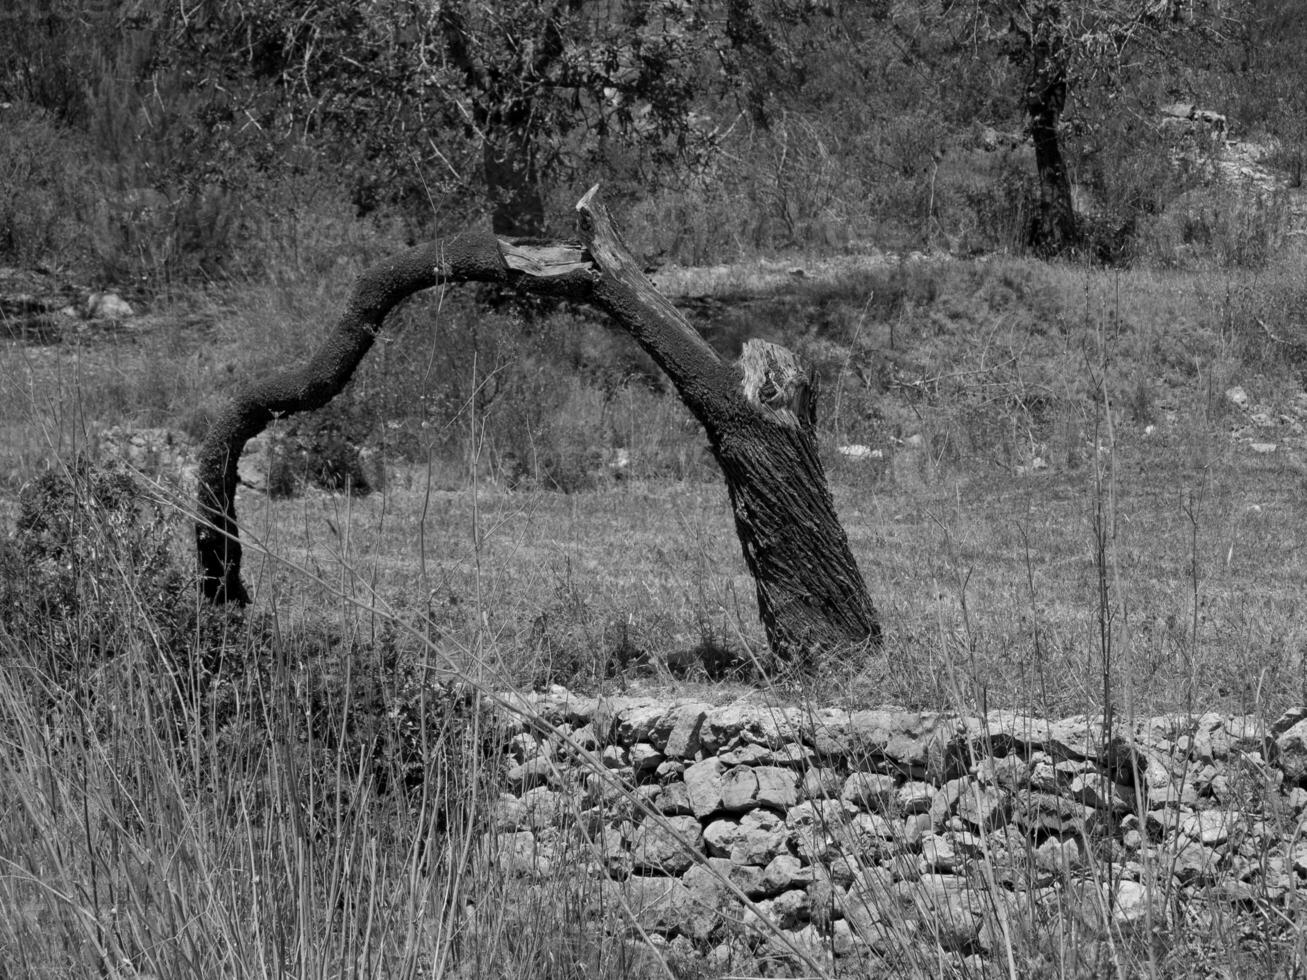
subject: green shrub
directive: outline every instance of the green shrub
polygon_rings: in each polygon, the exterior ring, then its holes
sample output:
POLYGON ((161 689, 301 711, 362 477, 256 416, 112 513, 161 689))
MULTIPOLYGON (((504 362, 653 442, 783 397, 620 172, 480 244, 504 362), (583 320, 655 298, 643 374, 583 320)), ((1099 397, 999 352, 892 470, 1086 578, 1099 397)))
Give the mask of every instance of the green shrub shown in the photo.
POLYGON ((19 636, 38 637, 56 674, 70 668, 93 666, 122 652, 130 633, 120 628, 144 612, 166 631, 160 638, 160 652, 171 653, 193 625, 193 581, 176 560, 172 550, 173 517, 122 464, 96 465, 81 457, 65 470, 50 471, 23 490, 14 534, 5 551, 17 568, 0 582, 0 608, 6 629, 19 636))
POLYGON ((79 219, 97 191, 84 144, 71 132, 61 128, 53 118, 35 107, 19 104, 0 110, 0 258, 17 265, 76 263, 86 256, 86 243, 79 219))
POLYGON ((274 439, 269 457, 268 490, 275 499, 293 496, 304 484, 333 492, 345 492, 358 496, 366 496, 381 486, 381 466, 366 464, 363 448, 372 443, 377 426, 366 405, 346 396, 342 396, 318 411, 296 417, 286 430, 274 439))
POLYGON ((1143 232, 1141 246, 1155 263, 1165 266, 1192 266, 1198 264, 1214 264, 1222 268, 1263 269, 1280 251, 1287 228, 1289 209, 1280 195, 1239 189, 1234 191, 1215 187, 1194 189, 1178 197, 1160 214, 1148 221, 1143 232))
POLYGON ((117 462, 94 464, 80 457, 66 468, 47 472, 23 490, 13 535, 0 539, 0 648, 9 664, 35 666, 32 694, 62 713, 70 697, 92 726, 112 724, 115 683, 131 676, 148 675, 158 697, 173 704, 167 716, 178 721, 174 734, 180 746, 196 735, 174 710, 184 703, 210 703, 216 680, 248 651, 232 639, 241 632, 239 612, 199 605, 194 572, 174 551, 178 529, 175 511, 151 493, 151 486, 117 462))

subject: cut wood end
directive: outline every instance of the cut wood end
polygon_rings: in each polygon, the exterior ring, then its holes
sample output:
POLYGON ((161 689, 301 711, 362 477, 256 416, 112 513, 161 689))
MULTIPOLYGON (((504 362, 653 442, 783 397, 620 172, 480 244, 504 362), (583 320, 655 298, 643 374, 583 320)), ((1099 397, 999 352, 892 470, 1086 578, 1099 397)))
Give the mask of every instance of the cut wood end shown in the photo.
POLYGON ((560 277, 569 275, 578 271, 589 271, 593 269, 593 264, 584 248, 578 244, 559 243, 546 245, 519 245, 501 240, 499 244, 503 259, 509 269, 537 278, 560 277))
POLYGON ((785 425, 812 427, 816 419, 817 376, 797 355, 783 347, 762 340, 752 339, 746 342, 737 363, 741 373, 741 390, 749 404, 772 411, 777 419, 785 425))
POLYGON ((596 183, 585 193, 575 206, 576 211, 583 213, 590 210, 591 202, 598 194, 600 188, 600 184, 596 183))

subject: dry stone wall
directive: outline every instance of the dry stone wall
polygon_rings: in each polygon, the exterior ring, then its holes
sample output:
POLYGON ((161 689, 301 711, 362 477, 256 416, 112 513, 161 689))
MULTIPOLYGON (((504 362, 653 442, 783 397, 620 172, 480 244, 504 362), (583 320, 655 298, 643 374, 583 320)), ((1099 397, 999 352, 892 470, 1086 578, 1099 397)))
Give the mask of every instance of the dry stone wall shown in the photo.
POLYGON ((1162 924, 1200 908, 1267 909, 1291 905, 1307 871, 1307 842, 1299 844, 1297 826, 1307 802, 1307 711, 1269 725, 1257 718, 1204 714, 1104 726, 1101 717, 1048 721, 1000 711, 981 717, 897 710, 845 710, 639 698, 585 699, 559 690, 510 700, 518 710, 499 711, 510 729, 504 786, 485 840, 487 856, 506 872, 529 879, 576 875, 599 883, 653 941, 725 963, 742 951, 853 974, 923 947, 964 962, 984 960, 1012 941, 1013 929, 1052 902, 1113 932, 1162 924))

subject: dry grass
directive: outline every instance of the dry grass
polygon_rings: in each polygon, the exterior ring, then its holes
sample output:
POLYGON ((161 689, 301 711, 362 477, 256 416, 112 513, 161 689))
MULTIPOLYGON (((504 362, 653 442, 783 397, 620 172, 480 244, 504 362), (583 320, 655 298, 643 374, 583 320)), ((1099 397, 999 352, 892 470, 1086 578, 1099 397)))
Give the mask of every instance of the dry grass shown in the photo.
MULTIPOLYGON (((1216 276, 1142 270, 1118 274, 1000 259, 987 263, 921 263, 806 282, 774 298, 772 318, 743 325, 805 348, 823 364, 834 424, 825 444, 837 503, 888 630, 889 677, 877 663, 842 667, 859 699, 938 704, 941 661, 964 650, 968 687, 978 701, 1053 714, 1084 710, 1103 698, 1095 667, 1098 604, 1092 520, 1104 473, 1113 476, 1111 545, 1123 594, 1111 597, 1118 650, 1112 683, 1148 712, 1210 702, 1233 710, 1282 705, 1302 696, 1300 629, 1294 621, 1303 450, 1290 434, 1274 455, 1254 455, 1224 390, 1237 382, 1273 414, 1294 404, 1297 363, 1265 338, 1297 310, 1296 255, 1265 273, 1216 276), (846 460, 833 450, 848 441, 875 446, 881 459, 846 460)), ((361 500, 314 494, 297 501, 270 501, 246 488, 239 505, 250 536, 276 558, 248 569, 262 596, 312 617, 333 606, 336 591, 407 618, 454 647, 496 650, 514 681, 601 679, 637 665, 666 681, 663 664, 705 643, 758 653, 762 644, 752 589, 736 545, 724 491, 714 482, 637 479, 569 495, 503 490, 501 457, 469 402, 425 438, 427 464, 396 462, 385 492, 361 500), (307 587, 295 568, 317 573, 324 584, 307 587)), ((210 296, 113 344, 6 349, 0 395, 6 425, 0 467, 14 490, 51 459, 70 458, 108 424, 202 426, 226 384, 264 364, 302 358, 328 321, 341 289, 267 284, 239 311, 234 297, 210 296), (182 319, 212 325, 190 334, 171 325, 182 319)), ((671 398, 636 389, 611 401, 575 387, 556 400, 568 441, 617 437, 646 472, 695 472, 701 439, 671 398)), ((393 348, 383 345, 356 388, 383 394, 387 370, 410 363, 431 343, 425 306, 407 317, 393 348)), ((433 343, 449 345, 466 326, 459 312, 437 314, 433 343)), ((528 347, 497 354, 539 357, 528 347)))
POLYGON ((594 680, 604 676, 606 659, 620 655, 656 671, 669 655, 713 637, 758 648, 763 643, 752 588, 734 535, 724 488, 699 484, 626 484, 609 490, 562 495, 556 493, 426 489, 420 470, 391 476, 386 492, 361 499, 316 494, 303 500, 271 501, 252 493, 239 503, 243 521, 255 531, 264 560, 249 565, 250 584, 266 599, 319 609, 344 588, 363 604, 398 612, 453 649, 488 651, 513 682, 594 680), (320 582, 307 588, 300 570, 308 568, 320 582), (566 662, 551 666, 550 656, 564 657, 566 662))
MULTIPOLYGON (((452 675, 496 691, 558 681, 590 690, 628 689, 955 709, 1010 707, 1036 714, 1214 710, 1274 715, 1307 695, 1303 658, 1303 450, 1288 421, 1274 423, 1275 454, 1252 452, 1246 412, 1228 403, 1225 387, 1241 383, 1255 404, 1290 415, 1300 381, 1294 353, 1266 339, 1295 314, 1293 266, 1246 278, 1138 271, 1119 276, 1002 260, 808 284, 785 316, 756 325, 825 356, 841 413, 824 437, 836 503, 887 628, 884 652, 863 662, 832 661, 810 676, 710 682, 688 664, 708 648, 761 655, 764 643, 723 487, 709 479, 604 481, 577 494, 503 488, 486 438, 393 465, 384 491, 362 499, 316 492, 277 502, 248 487, 239 498, 257 610, 243 625, 195 623, 182 646, 132 569, 113 565, 64 636, 74 638, 60 674, 41 631, 1 632, 0 775, 12 804, 0 813, 0 968, 14 976, 204 976, 725 976, 733 971, 576 931, 580 914, 612 934, 631 935, 622 909, 598 906, 585 881, 561 878, 526 889, 477 855, 478 828, 497 789, 481 750, 481 720, 438 702, 423 678, 452 675), (880 459, 845 460, 834 447, 855 440, 880 449, 880 459), (416 794, 383 789, 420 771, 416 794), (176 664, 209 664, 203 685, 176 664)), ((7 347, 0 377, 5 483, 12 489, 86 445, 99 423, 183 424, 234 374, 275 351, 302 352, 334 299, 326 293, 280 296, 271 287, 251 311, 218 322, 201 344, 161 330, 136 341, 39 351, 7 347)), ((908 925, 890 938, 900 976, 1015 970, 1027 976, 1179 976, 1269 968, 1289 962, 1278 938, 1255 955, 1232 944, 1239 922, 1178 928, 1165 950, 1099 922, 1092 901, 1067 893, 1059 904, 1011 910, 1011 958, 969 964, 926 956, 908 925)), ((557 400, 577 431, 620 432, 637 460, 697 452, 699 439, 667 397, 644 391, 619 410, 575 388, 557 400)), ((172 545, 180 568, 190 563, 184 520, 172 545)))
MULTIPOLYGON (((669 656, 710 638, 758 653, 764 647, 751 583, 739 551, 724 489, 712 484, 636 482, 574 495, 498 490, 426 491, 420 470, 394 475, 385 493, 362 499, 318 494, 296 501, 270 501, 245 490, 240 513, 269 558, 251 564, 248 575, 263 599, 321 609, 341 590, 425 621, 454 647, 495 650, 509 678, 570 680, 536 661, 559 643, 566 646, 579 675, 593 683, 625 643, 642 652, 630 665, 657 679, 669 656), (305 584, 300 568, 313 571, 321 585, 305 584)), ((930 708, 951 700, 939 666, 958 655, 974 702, 1056 716, 1095 710, 1103 695, 1098 676, 1098 584, 1093 535, 1094 475, 1090 463, 1070 472, 968 473, 932 461, 926 450, 900 449, 898 467, 879 461, 838 463, 833 480, 837 506, 889 632, 884 659, 844 667, 832 693, 852 682, 858 703, 890 702, 930 708)), ((1304 699, 1304 629, 1295 611, 1302 584, 1302 465, 1286 453, 1257 455, 1220 432, 1203 436, 1177 429, 1122 439, 1115 448, 1117 525, 1110 545, 1119 565, 1121 595, 1111 596, 1117 647, 1112 686, 1145 714, 1191 709, 1276 712, 1304 699)))

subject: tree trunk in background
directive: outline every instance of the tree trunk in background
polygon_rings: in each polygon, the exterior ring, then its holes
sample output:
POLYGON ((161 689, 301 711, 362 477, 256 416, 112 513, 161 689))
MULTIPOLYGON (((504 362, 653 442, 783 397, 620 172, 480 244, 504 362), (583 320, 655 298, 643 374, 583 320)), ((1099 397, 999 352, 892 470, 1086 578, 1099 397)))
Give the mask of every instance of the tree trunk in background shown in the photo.
POLYGON ((486 126, 483 147, 483 173, 491 208, 492 230, 496 235, 537 238, 545 234, 545 210, 541 191, 534 143, 524 128, 505 130, 503 122, 486 126))
POLYGON ((724 362, 641 272, 596 196, 596 187, 577 204, 584 247, 569 244, 518 245, 487 235, 460 236, 416 247, 363 273, 342 317, 310 363, 240 392, 208 433, 200 454, 197 544, 204 595, 214 601, 250 601, 240 578, 241 553, 235 507, 238 462, 243 447, 277 417, 320 407, 341 391, 378 333, 388 312, 407 295, 440 283, 482 281, 550 295, 564 295, 594 303, 631 334, 669 376, 683 402, 703 425, 726 481, 744 557, 756 583, 760 614, 771 648, 783 658, 807 657, 837 647, 878 644, 880 634, 877 614, 837 517, 816 447, 816 376, 785 348, 750 340, 737 363, 724 362))
POLYGON ((1059 54, 1050 40, 1040 40, 1033 47, 1032 78, 1026 89, 1026 110, 1034 146, 1040 193, 1038 207, 1028 230, 1028 245, 1040 254, 1049 255, 1061 253, 1075 246, 1079 238, 1068 173, 1060 146, 1059 124, 1067 95, 1066 71, 1059 54))
POLYGON ((493 233, 510 237, 542 237, 545 232, 545 209, 540 183, 540 129, 532 99, 510 94, 522 78, 546 79, 551 66, 561 57, 567 43, 563 19, 579 7, 579 0, 556 2, 541 37, 516 39, 517 62, 509 66, 483 63, 461 2, 447 0, 437 8, 451 64, 461 72, 468 90, 474 94, 469 111, 482 142, 482 174, 490 206, 493 233))

